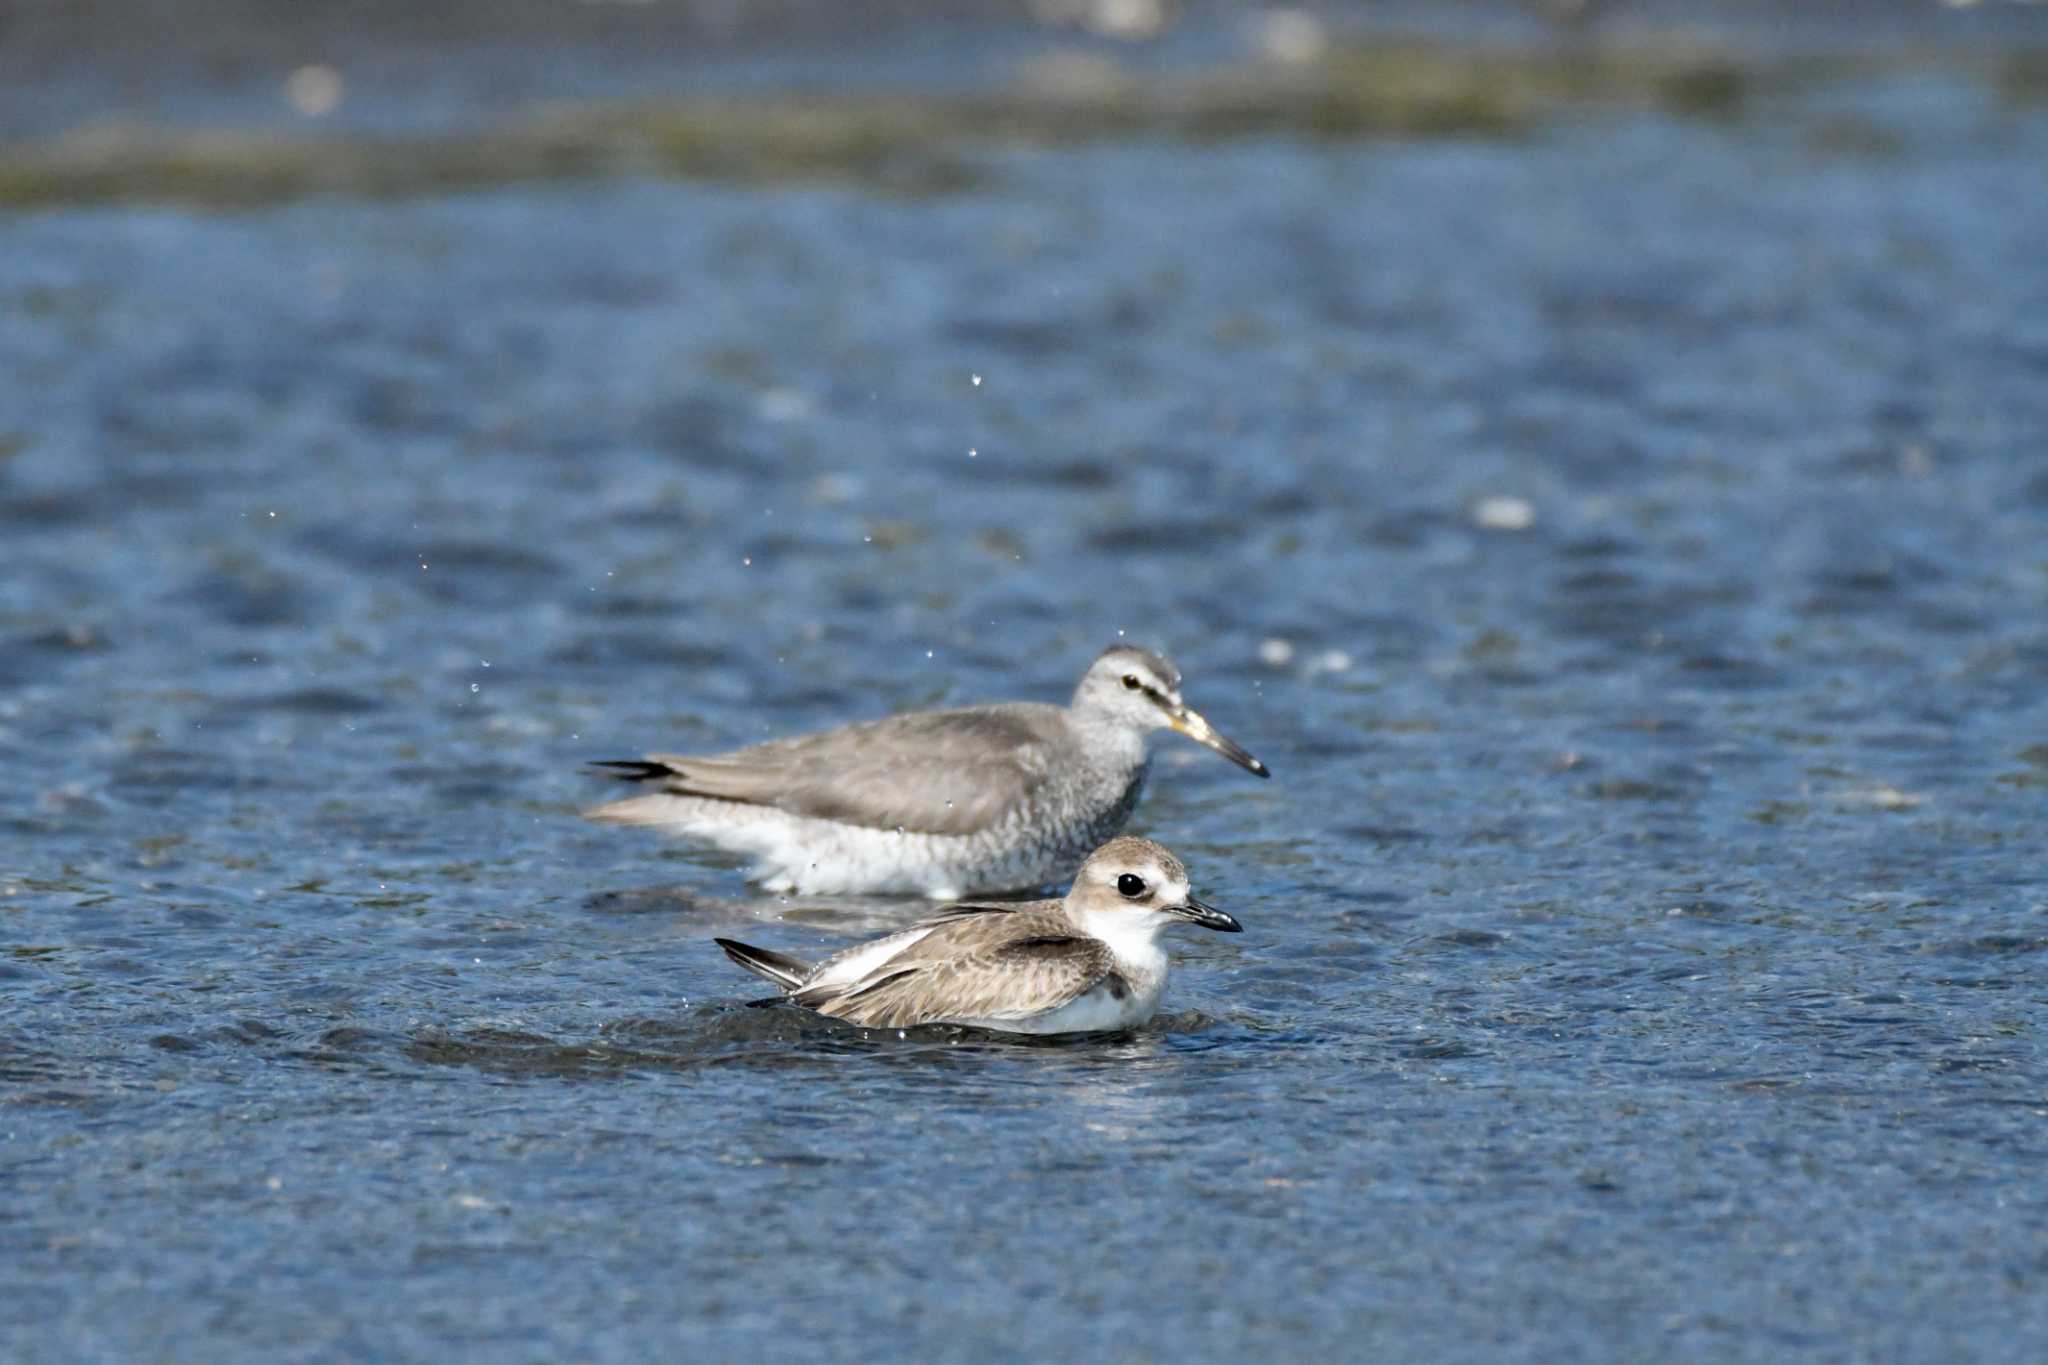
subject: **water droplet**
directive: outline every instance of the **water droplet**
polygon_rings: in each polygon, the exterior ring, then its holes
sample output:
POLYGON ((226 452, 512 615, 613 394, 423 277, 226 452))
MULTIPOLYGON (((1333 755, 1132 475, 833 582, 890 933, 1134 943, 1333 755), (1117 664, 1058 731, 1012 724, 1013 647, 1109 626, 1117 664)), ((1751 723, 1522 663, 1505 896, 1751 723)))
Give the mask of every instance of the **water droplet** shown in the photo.
POLYGON ((1530 501, 1522 497, 1496 495, 1483 498, 1473 507, 1471 515, 1477 525, 1487 530, 1516 531, 1528 529, 1536 521, 1536 509, 1530 501))
POLYGON ((469 690, 473 693, 480 693, 480 684, 473 682, 469 686, 469 690))
POLYGON ((300 67, 291 72, 284 83, 284 96, 295 111, 308 118, 317 118, 332 113, 342 102, 346 92, 346 81, 336 68, 326 65, 309 65, 300 67))

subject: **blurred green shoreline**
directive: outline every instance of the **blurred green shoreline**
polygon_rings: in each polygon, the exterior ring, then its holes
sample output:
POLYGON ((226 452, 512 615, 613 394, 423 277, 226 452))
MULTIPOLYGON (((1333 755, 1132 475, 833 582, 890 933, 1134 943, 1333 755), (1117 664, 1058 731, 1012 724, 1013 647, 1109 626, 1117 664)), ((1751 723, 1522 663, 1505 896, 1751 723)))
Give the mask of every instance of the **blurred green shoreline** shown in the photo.
MULTIPOLYGON (((1568 119, 1652 110, 1680 117, 1731 119, 1818 88, 1930 74, 1981 85, 2008 109, 2048 101, 2048 49, 1758 57, 1692 44, 1493 49, 1410 42, 1331 51, 1303 64, 1260 63, 1198 73, 1142 74, 1085 52, 1035 60, 1007 89, 988 94, 906 92, 702 97, 541 106, 489 130, 390 136, 322 129, 314 120, 292 130, 174 129, 121 121, 97 122, 49 137, 0 144, 0 209, 137 202, 232 207, 278 203, 313 195, 399 197, 531 182, 626 176, 677 176, 756 184, 822 182, 915 196, 967 189, 984 179, 977 152, 1007 146, 1055 146, 1136 135, 1207 141, 1259 135, 1334 138, 1437 136, 1516 137, 1568 119)), ((1816 131, 1816 143, 1833 151, 1883 152, 1889 140, 1882 127, 1848 127, 1838 114, 1816 131)))

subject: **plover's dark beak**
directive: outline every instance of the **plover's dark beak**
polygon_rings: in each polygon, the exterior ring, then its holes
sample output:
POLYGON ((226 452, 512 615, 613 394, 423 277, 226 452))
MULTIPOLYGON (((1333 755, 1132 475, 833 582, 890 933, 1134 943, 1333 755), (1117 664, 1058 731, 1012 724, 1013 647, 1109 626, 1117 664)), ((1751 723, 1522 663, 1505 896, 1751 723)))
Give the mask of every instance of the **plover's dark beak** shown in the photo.
POLYGON ((1174 730, 1217 752, 1261 778, 1270 777, 1270 772, 1264 764, 1249 752, 1215 729, 1205 718, 1184 704, 1168 706, 1168 724, 1174 730))
POLYGON ((1169 913, 1182 917, 1199 926, 1223 932, 1241 932, 1242 926, 1236 919, 1224 911, 1217 909, 1189 896, 1183 904, 1167 908, 1169 913))

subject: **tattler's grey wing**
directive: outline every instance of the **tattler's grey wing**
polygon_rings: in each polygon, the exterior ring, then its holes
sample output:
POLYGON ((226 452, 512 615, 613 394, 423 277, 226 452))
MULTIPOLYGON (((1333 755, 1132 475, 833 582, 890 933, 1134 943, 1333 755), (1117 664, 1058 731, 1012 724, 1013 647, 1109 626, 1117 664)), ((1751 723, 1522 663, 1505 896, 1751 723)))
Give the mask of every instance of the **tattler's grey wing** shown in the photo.
POLYGON ((1077 934, 1062 915, 1024 912, 952 918, 900 954, 878 965, 860 980, 795 992, 789 998, 795 1003, 864 1027, 906 1027, 950 1020, 1021 1020, 1068 1004, 1114 975, 1115 963, 1109 947, 1099 940, 1077 934))
POLYGON ((959 836, 990 827, 1030 798, 1044 782, 1064 740, 1065 712, 1056 706, 1018 703, 947 711, 911 713, 710 756, 651 755, 649 778, 671 793, 770 806, 795 814, 871 828, 959 836))

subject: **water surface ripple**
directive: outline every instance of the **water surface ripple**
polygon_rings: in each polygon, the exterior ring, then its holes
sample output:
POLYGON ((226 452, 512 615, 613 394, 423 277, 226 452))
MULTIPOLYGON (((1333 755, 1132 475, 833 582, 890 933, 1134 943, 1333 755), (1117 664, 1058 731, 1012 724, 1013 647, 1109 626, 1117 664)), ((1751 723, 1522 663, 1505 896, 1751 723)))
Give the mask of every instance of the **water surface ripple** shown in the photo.
POLYGON ((2048 786, 2048 195, 2048 120, 1937 80, 1831 96, 1883 138, 1817 146, 1799 121, 1617 118, 1513 142, 1131 144, 995 155, 979 189, 935 200, 630 181, 384 203, 313 201, 259 212, 49 211, 0 223, 0 1179, 0 1353, 15 1359, 643 1358, 652 1352, 932 1358, 2037 1359, 2048 1346, 2048 975, 2040 843, 2048 786), (1165 1016, 1132 1037, 1024 1046, 956 1032, 875 1038, 774 1009, 707 942, 722 931, 813 954, 901 918, 901 906, 761 899, 719 858, 579 822, 586 758, 735 743, 899 708, 1064 691, 1118 630, 1176 652, 1197 705, 1274 766, 1271 784, 1168 741, 1140 817, 1248 931, 1183 937, 1165 1016))

